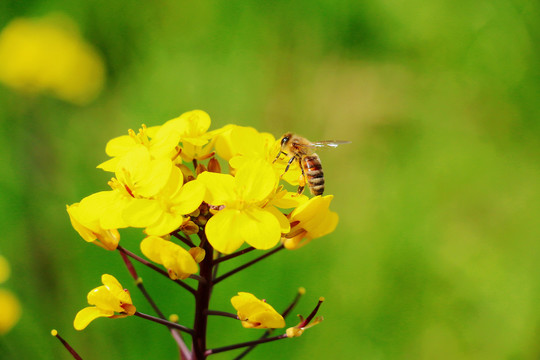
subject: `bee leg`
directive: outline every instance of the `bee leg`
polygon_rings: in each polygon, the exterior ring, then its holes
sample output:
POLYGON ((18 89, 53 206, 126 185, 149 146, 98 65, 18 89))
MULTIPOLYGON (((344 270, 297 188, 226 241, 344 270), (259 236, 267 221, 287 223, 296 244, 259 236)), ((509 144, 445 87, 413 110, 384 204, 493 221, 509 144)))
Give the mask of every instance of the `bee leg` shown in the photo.
POLYGON ((300 158, 299 160, 299 164, 301 171, 301 175, 299 178, 299 187, 297 191, 298 194, 302 194, 303 191, 305 186, 306 180, 306 179, 303 166, 302 165, 300 158))
POLYGON ((299 186, 297 192, 299 195, 302 194, 303 191, 305 187, 305 178, 303 174, 301 175, 300 175, 298 180, 299 182, 299 186))
POLYGON ((281 154, 287 155, 288 154, 282 151, 279 151, 279 152, 276 157, 273 161, 272 163, 275 163, 279 158, 281 154))
POLYGON ((290 166, 295 159, 295 157, 292 157, 288 162, 286 167, 284 171, 285 174, 288 170, 290 166))

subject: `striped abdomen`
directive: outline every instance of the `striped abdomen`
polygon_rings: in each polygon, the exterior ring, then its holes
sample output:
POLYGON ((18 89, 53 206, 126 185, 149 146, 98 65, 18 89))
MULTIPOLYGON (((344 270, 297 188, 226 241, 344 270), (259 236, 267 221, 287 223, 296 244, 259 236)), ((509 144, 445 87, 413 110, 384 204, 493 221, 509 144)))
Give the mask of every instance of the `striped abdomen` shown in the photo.
POLYGON ((321 195, 324 191, 324 182, 325 184, 324 176, 319 156, 315 153, 313 154, 304 156, 301 161, 305 176, 307 184, 310 190, 313 195, 321 195))

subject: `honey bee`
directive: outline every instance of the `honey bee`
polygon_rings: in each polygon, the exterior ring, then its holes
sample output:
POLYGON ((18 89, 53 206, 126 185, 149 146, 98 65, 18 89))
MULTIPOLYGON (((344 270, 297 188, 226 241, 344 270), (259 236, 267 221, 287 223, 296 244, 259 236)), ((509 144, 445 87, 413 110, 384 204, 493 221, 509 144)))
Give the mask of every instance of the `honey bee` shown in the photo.
POLYGON ((298 193, 301 194, 303 192, 306 182, 312 195, 322 195, 324 191, 324 186, 325 182, 321 162, 319 156, 314 152, 316 148, 334 148, 341 144, 350 143, 349 141, 336 141, 332 140, 313 142, 292 133, 285 133, 281 139, 281 148, 274 161, 274 162, 283 154, 289 157, 284 173, 288 171, 291 164, 296 160, 298 161, 302 174, 298 193))

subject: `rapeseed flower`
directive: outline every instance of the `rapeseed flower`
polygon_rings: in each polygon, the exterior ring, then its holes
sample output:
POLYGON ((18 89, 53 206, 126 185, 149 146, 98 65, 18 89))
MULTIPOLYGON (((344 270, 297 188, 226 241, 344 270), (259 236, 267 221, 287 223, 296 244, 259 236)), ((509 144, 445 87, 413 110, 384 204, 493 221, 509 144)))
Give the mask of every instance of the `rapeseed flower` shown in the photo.
MULTIPOLYGON (((185 279, 199 270, 197 263, 192 254, 180 246, 168 240, 165 240, 156 236, 149 236, 142 241, 140 246, 142 251, 145 256, 154 262, 161 264, 167 269, 169 276, 172 280, 181 279, 185 279)), ((193 252, 197 256, 200 252, 193 252)))
POLYGON ((339 218, 336 212, 330 211, 329 206, 334 195, 322 196, 319 195, 312 198, 295 208, 288 216, 291 226, 291 231, 282 238, 283 245, 288 249, 297 249, 309 243, 312 239, 321 237, 332 232, 336 228, 339 218))
POLYGON ((112 158, 97 166, 115 174, 108 184, 112 190, 96 193, 67 208, 73 226, 85 240, 111 250, 117 249, 138 287, 160 317, 137 312, 127 291, 110 275, 102 275, 103 285, 88 293, 89 307, 79 311, 74 322, 75 329, 81 330, 98 317, 122 317, 133 315, 188 333, 193 338, 191 351, 175 334, 183 358, 205 358, 212 354, 281 339, 300 336, 309 327, 319 323, 323 318, 314 318, 323 298, 308 317, 282 334, 269 338, 267 331, 261 339, 214 349, 206 349, 206 330, 209 316, 218 315, 241 320, 244 328, 272 329, 285 327, 285 318, 297 303, 299 294, 281 315, 273 307, 249 293, 240 292, 230 300, 237 314, 209 309, 210 299, 214 288, 222 281, 284 248, 296 249, 334 230, 338 221, 338 215, 329 209, 333 195, 310 197, 286 190, 282 181, 298 185, 301 172, 297 161, 292 162, 289 170, 284 174, 287 161, 276 155, 282 155, 280 143, 273 135, 259 132, 254 128, 229 125, 210 131, 211 119, 203 110, 193 110, 153 128, 142 125, 137 134, 133 130, 108 142, 105 152, 112 158), (166 276, 195 296, 196 302, 193 328, 169 321, 145 288, 132 259, 166 276), (118 230, 127 227, 142 228, 146 236, 140 243, 140 249, 148 261, 118 243, 120 236, 118 230), (218 265, 257 249, 271 250, 224 273, 218 265), (162 265, 166 272, 150 262, 162 265))
POLYGON ((285 325, 285 321, 281 315, 270 305, 263 300, 260 300, 250 293, 244 292, 239 292, 238 295, 230 299, 233 306, 237 311, 238 317, 242 322, 243 327, 248 328, 266 329, 267 328, 283 328, 285 325))
POLYGON ((268 249, 277 244, 281 235, 281 228, 280 217, 285 216, 269 210, 264 207, 276 189, 277 179, 270 164, 262 161, 253 161, 246 164, 237 171, 235 176, 206 172, 199 175, 198 180, 204 183, 207 187, 206 202, 215 207, 223 207, 208 220, 205 230, 208 240, 216 250, 228 254, 236 250, 245 242, 258 249, 268 249))
POLYGON ((135 314, 136 309, 132 302, 129 292, 125 290, 114 276, 107 274, 103 274, 101 278, 103 285, 95 288, 88 293, 87 300, 90 305, 95 305, 83 309, 78 312, 74 320, 74 326, 76 330, 82 330, 87 327, 90 322, 100 317, 121 318, 135 314))

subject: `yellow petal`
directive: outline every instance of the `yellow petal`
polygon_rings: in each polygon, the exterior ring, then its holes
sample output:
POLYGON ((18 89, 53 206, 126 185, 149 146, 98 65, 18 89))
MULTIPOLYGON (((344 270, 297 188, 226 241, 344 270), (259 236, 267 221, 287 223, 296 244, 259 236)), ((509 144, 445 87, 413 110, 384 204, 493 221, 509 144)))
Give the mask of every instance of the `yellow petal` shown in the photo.
POLYGON ((107 274, 103 274, 101 278, 102 282, 107 288, 112 295, 122 303, 132 303, 131 297, 128 293, 114 276, 107 274))
POLYGON ((152 261, 157 263, 161 263, 161 244, 160 240, 166 241, 156 236, 148 236, 141 242, 140 247, 142 252, 146 257, 152 261))
POLYGON ((162 212, 158 220, 147 226, 145 230, 144 230, 147 235, 164 236, 176 230, 183 224, 185 219, 180 215, 168 212, 162 212))
POLYGON ((338 213, 333 212, 328 212, 324 218, 317 222, 313 222, 309 224, 302 225, 308 232, 309 236, 312 238, 316 238, 321 237, 330 233, 334 231, 337 226, 339 219, 338 213))
POLYGON ((71 223, 73 227, 85 241, 89 242, 93 242, 97 238, 95 233, 89 228, 82 223, 81 220, 84 216, 81 210, 80 203, 76 203, 74 204, 65 206, 70 218, 71 223))
POLYGON ((265 206, 264 210, 269 212, 276 217, 280 225, 280 230, 282 234, 287 234, 290 230, 290 225, 289 221, 285 215, 276 208, 273 206, 265 206))
POLYGON ((286 209, 291 208, 295 208, 308 201, 310 199, 304 195, 300 195, 296 192, 289 192, 285 190, 282 190, 273 198, 271 203, 275 206, 281 208, 286 209))
POLYGON ((98 168, 108 172, 115 172, 117 166, 120 159, 120 157, 117 157, 110 159, 99 164, 96 168, 98 168))
POLYGON ((270 164, 262 160, 254 160, 245 163, 242 167, 238 169, 235 179, 235 187, 243 200, 250 202, 257 202, 266 199, 275 188, 277 183, 277 178, 270 164))
POLYGON ((119 156, 123 155, 127 153, 134 147, 138 144, 132 136, 127 135, 123 135, 112 139, 107 143, 105 151, 108 156, 113 157, 119 156))
POLYGON ((95 307, 86 307, 78 312, 74 320, 74 328, 79 331, 85 329, 88 325, 91 322, 97 318, 102 317, 109 317, 114 315, 114 312, 110 311, 106 311, 99 309, 95 307))
POLYGON ((197 180, 202 182, 206 186, 207 190, 205 200, 208 203, 215 206, 222 205, 235 198, 234 187, 235 182, 233 176, 226 174, 211 173, 207 171, 202 173, 198 176, 197 180))
POLYGON ((243 211, 237 226, 241 229, 244 240, 253 247, 264 250, 271 248, 279 242, 281 235, 281 228, 279 220, 269 211, 253 206, 243 211))
POLYGON ((235 251, 243 244, 245 237, 243 236, 242 221, 243 217, 240 210, 230 209, 225 209, 220 211, 208 220, 205 228, 205 232, 210 243, 216 250, 222 253, 229 254, 235 251))
POLYGON ((181 114, 180 118, 185 120, 187 124, 185 134, 184 136, 198 136, 203 134, 207 131, 210 126, 211 122, 210 116, 204 111, 200 110, 194 110, 181 114))
POLYGON ((133 199, 128 206, 124 209, 123 216, 124 219, 129 226, 136 227, 146 227, 158 221, 162 214, 161 206, 158 200, 142 199, 133 199))
POLYGON ((178 279, 184 279, 198 271, 198 266, 197 264, 189 252, 180 246, 170 241, 154 236, 150 236, 141 241, 141 250, 146 257, 155 262, 163 265, 168 271, 170 276, 173 280, 178 279))
POLYGON ((242 325, 247 328, 281 328, 285 326, 285 322, 282 316, 278 313, 275 310, 272 306, 265 302, 258 299, 252 294, 244 292, 239 292, 238 295, 231 298, 231 303, 238 313, 238 317, 243 321, 242 325))
POLYGON ((183 185, 178 193, 175 197, 171 199, 174 204, 171 210, 174 214, 179 215, 177 214, 185 215, 190 213, 196 210, 204 200, 206 193, 206 186, 201 182, 197 180, 193 180, 183 185))
POLYGON ((141 178, 137 188, 137 192, 140 196, 147 197, 151 197, 161 191, 168 181, 170 175, 174 165, 172 161, 168 158, 160 158, 151 161, 145 175, 141 178))
POLYGON ((120 300, 113 295, 106 286, 100 286, 90 291, 87 296, 87 300, 90 305, 94 305, 98 308, 104 311, 111 312, 122 312, 123 310, 120 306, 120 300))

